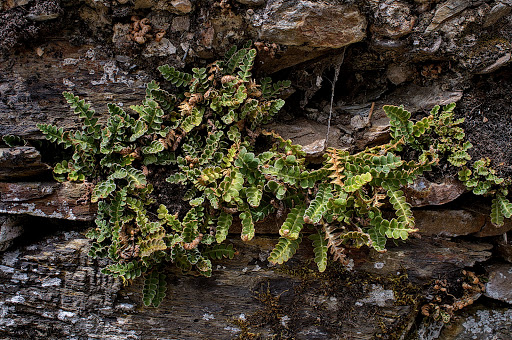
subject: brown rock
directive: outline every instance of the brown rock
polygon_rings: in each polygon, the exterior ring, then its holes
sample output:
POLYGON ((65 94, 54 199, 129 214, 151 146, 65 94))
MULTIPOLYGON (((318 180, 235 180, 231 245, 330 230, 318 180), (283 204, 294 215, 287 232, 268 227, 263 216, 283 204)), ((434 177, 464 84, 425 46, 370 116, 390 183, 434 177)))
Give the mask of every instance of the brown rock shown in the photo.
POLYGON ((264 4, 266 0, 235 0, 242 4, 248 5, 251 6, 260 6, 264 4))
POLYGON ((454 236, 459 236, 473 234, 479 232, 485 224, 486 220, 486 215, 473 211, 461 209, 455 210, 415 210, 414 215, 416 223, 416 227, 421 235, 454 236))
POLYGON ((466 191, 465 185, 461 182, 455 179, 450 178, 446 178, 440 183, 433 183, 427 180, 423 177, 419 177, 411 184, 404 188, 404 192, 409 203, 414 207, 420 207, 430 205, 442 205, 454 200, 466 191))
POLYGON ((43 183, 31 182, 5 183, 0 183, 0 213, 13 214, 25 214, 42 217, 73 220, 88 221, 95 219, 96 206, 91 204, 88 199, 92 188, 91 184, 83 183, 73 183, 69 182, 61 183, 43 183))
POLYGON ((297 46, 306 45, 310 47, 325 48, 339 48, 362 40, 366 35, 366 20, 357 7, 348 5, 336 5, 327 3, 301 0, 296 2, 277 0, 269 6, 264 18, 254 19, 252 23, 259 31, 260 39, 289 46, 297 46))
POLYGON ((449 0, 438 6, 436 10, 435 14, 430 24, 425 31, 425 34, 428 34, 438 28, 438 26, 448 19, 458 14, 471 5, 471 2, 467 0, 449 0))
POLYGON ((183 14, 187 14, 191 12, 192 10, 192 3, 188 0, 172 0, 171 3, 174 8, 178 11, 183 14))
POLYGON ((20 178, 38 175, 47 172, 50 168, 48 165, 41 162, 41 155, 34 147, 15 147, 13 148, 0 148, 0 181, 3 181, 7 179, 20 178))
POLYGON ((512 220, 510 219, 505 219, 504 224, 501 226, 497 226, 491 223, 490 214, 490 210, 489 210, 484 213, 486 217, 485 224, 484 224, 479 232, 475 234, 475 236, 480 237, 489 237, 501 235, 511 230, 512 230, 512 220))

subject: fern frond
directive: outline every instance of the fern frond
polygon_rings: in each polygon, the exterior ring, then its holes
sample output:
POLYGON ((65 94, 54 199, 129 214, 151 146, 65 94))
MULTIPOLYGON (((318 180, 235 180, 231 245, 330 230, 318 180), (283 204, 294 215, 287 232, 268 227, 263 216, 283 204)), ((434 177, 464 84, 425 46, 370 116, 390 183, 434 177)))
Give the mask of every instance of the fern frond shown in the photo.
POLYGON ((166 294, 167 284, 165 278, 166 278, 165 274, 160 273, 158 270, 153 270, 152 272, 145 276, 145 279, 143 291, 143 302, 145 306, 149 306, 158 307, 162 301, 166 294))
POLYGON ((491 222, 496 225, 501 227, 504 223, 504 218, 510 218, 512 215, 512 204, 505 196, 501 194, 497 194, 496 198, 492 200, 491 217, 491 222))
POLYGON ((181 72, 175 69, 175 68, 168 65, 163 65, 159 67, 158 68, 158 69, 162 75, 166 80, 171 82, 173 84, 178 87, 184 86, 188 86, 190 83, 192 79, 192 75, 187 73, 181 72))
POLYGON ((317 233, 310 235, 308 238, 313 241, 313 245, 315 257, 314 260, 317 265, 319 272, 324 272, 327 266, 327 251, 328 253, 327 241, 324 233, 319 230, 318 229, 317 233))
POLYGON ((215 235, 217 243, 222 243, 226 238, 228 234, 230 228, 232 224, 233 216, 224 212, 221 212, 219 217, 217 226, 216 235, 215 235))
POLYGON ((293 240, 297 239, 299 236, 304 224, 304 214, 306 209, 305 206, 301 206, 292 209, 289 213, 285 221, 279 230, 279 234, 283 237, 293 240))
POLYGON ((204 256, 207 256, 213 259, 219 260, 224 258, 233 259, 234 255, 235 255, 235 251, 232 244, 217 244, 205 251, 203 253, 204 256))
POLYGON ((333 197, 332 192, 332 186, 329 184, 322 184, 319 188, 316 195, 314 199, 306 210, 304 214, 304 222, 310 224, 315 224, 319 223, 327 209, 329 200, 333 197))
POLYGON ((96 202, 100 199, 108 197, 116 188, 116 186, 115 182, 111 179, 107 179, 107 180, 101 182, 97 184, 96 185, 91 195, 91 202, 95 203, 96 202))
POLYGON ((240 218, 242 226, 241 238, 244 242, 249 241, 254 237, 255 233, 254 223, 250 211, 245 211, 241 213, 240 214, 240 218))
POLYGON ((281 236, 275 247, 272 251, 268 258, 269 262, 276 264, 282 264, 290 259, 296 252, 302 240, 302 235, 299 235, 298 239, 292 240, 281 236))
POLYGON ((398 218, 398 222, 402 223, 406 227, 413 228, 415 224, 410 204, 406 202, 406 198, 401 190, 396 190, 388 189, 387 194, 398 218))

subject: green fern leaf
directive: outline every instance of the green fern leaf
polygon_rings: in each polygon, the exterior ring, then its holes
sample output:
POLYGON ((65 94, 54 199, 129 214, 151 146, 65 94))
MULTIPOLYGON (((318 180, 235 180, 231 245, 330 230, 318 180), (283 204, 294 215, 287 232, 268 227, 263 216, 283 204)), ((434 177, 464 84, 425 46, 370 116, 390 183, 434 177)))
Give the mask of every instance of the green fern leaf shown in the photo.
POLYGON ((251 213, 249 211, 240 213, 240 218, 242 226, 242 229, 241 238, 244 242, 249 241, 254 237, 255 233, 254 223, 252 217, 251 213))
POLYGON ((242 175, 239 171, 232 170, 228 176, 226 176, 224 180, 220 183, 219 188, 222 193, 222 197, 225 202, 230 202, 235 199, 239 197, 239 194, 243 187, 244 179, 242 175))
POLYGON ((245 194, 247 198, 247 203, 252 207, 258 207, 260 204, 262 198, 263 192, 262 187, 260 186, 251 186, 253 187, 245 188, 245 194))
POLYGON ((360 189, 372 180, 372 176, 370 172, 366 172, 366 173, 359 175, 357 175, 347 178, 344 184, 343 190, 346 192, 354 192, 360 189))
POLYGON ((66 148, 73 146, 69 138, 69 133, 63 131, 63 128, 57 128, 56 126, 48 124, 37 124, 38 129, 44 134, 46 139, 53 143, 62 144, 66 148))
POLYGON ((323 232, 317 230, 317 233, 310 235, 309 239, 313 241, 314 252, 315 256, 314 260, 318 267, 319 272, 324 272, 327 266, 327 251, 328 253, 327 241, 323 232))
POLYGON ((187 73, 181 72, 175 69, 175 68, 168 65, 163 65, 159 67, 158 68, 158 69, 162 75, 166 80, 171 82, 173 84, 178 87, 185 86, 189 85, 192 79, 192 75, 187 73))
POLYGON ((230 228, 232 224, 233 216, 224 212, 221 212, 218 221, 216 233, 215 235, 217 243, 222 243, 227 237, 230 228))
POLYGON ((491 217, 491 222, 498 226, 502 226, 504 223, 504 218, 510 218, 512 215, 512 204, 503 194, 498 194, 495 199, 492 200, 491 217))
POLYGON ((145 306, 149 306, 158 307, 161 303, 166 294, 167 285, 165 278, 166 278, 165 274, 160 273, 156 270, 154 270, 146 276, 144 284, 143 293, 143 302, 145 306))
POLYGON ((101 182, 96 185, 91 195, 91 202, 95 203, 96 201, 97 203, 99 199, 106 198, 116 189, 116 185, 112 179, 108 179, 106 180, 101 182))
POLYGON ((292 209, 289 213, 285 221, 281 227, 279 233, 283 237, 285 237, 291 240, 294 240, 298 238, 304 224, 304 216, 306 208, 305 206, 301 206, 292 209))
POLYGON ((314 200, 310 204, 306 210, 304 214, 304 218, 305 223, 311 224, 315 224, 319 223, 324 214, 327 210, 329 200, 333 197, 332 192, 332 186, 329 184, 322 184, 319 188, 314 200))
POLYGON ((164 150, 164 147, 163 142, 162 142, 158 140, 155 140, 151 142, 150 145, 143 147, 142 150, 143 154, 155 154, 160 152, 164 150))
POLYGON ((235 251, 232 244, 217 244, 205 251, 203 253, 204 256, 207 256, 213 259, 219 260, 224 258, 233 259, 234 255, 235 255, 235 251))
POLYGON ((147 183, 146 177, 142 171, 129 166, 126 170, 127 173, 126 178, 128 182, 129 187, 136 189, 140 189, 146 187, 147 183))
POLYGON ((398 218, 398 222, 402 223, 406 228, 413 228, 415 224, 410 204, 406 202, 406 199, 402 191, 389 189, 387 192, 387 194, 398 218))
POLYGON ((268 258, 269 262, 276 264, 282 264, 290 259, 296 252, 302 240, 302 236, 300 234, 297 239, 293 240, 283 237, 281 237, 275 247, 272 251, 268 258))

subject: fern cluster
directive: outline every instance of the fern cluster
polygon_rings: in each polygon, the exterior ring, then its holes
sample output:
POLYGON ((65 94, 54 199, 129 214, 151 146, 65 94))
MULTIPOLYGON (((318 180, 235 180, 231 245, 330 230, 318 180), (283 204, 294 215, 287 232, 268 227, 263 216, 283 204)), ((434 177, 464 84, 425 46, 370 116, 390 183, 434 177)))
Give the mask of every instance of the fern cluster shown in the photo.
MULTIPOLYGON (((257 52, 248 45, 241 49, 233 48, 225 54, 225 59, 186 74, 167 65, 159 67, 162 76, 174 86, 175 92, 169 92, 154 81, 147 85, 146 95, 141 105, 130 106, 130 113, 113 104, 108 105, 109 118, 101 126, 89 104, 70 93, 63 94, 83 123, 82 129, 67 131, 52 125, 40 124, 39 128, 50 141, 72 150, 71 159, 60 162, 53 168, 56 180, 89 181, 96 183, 90 201, 99 203, 95 228, 87 233, 94 241, 89 254, 94 257, 108 258, 112 261, 102 272, 127 281, 144 275, 143 304, 157 306, 165 296, 165 276, 160 272, 163 265, 172 263, 185 272, 193 270, 205 276, 212 274, 212 259, 231 258, 236 254, 233 245, 224 243, 234 223, 241 224, 241 240, 248 241, 255 237, 255 224, 275 214, 287 214, 279 232, 280 238, 268 259, 271 263, 282 264, 295 254, 306 233, 314 248, 314 258, 320 272, 325 270, 329 250, 337 260, 346 261, 345 248, 366 246, 384 252, 387 238, 405 239, 415 231, 413 213, 400 188, 439 162, 440 157, 447 157, 452 164, 464 165, 469 145, 463 143, 463 132, 452 118, 453 106, 433 110, 430 116, 413 123, 408 112, 399 107, 389 106, 383 107, 391 121, 391 142, 351 155, 345 151, 329 149, 323 167, 315 169, 309 166, 300 147, 272 132, 262 131, 259 126, 271 120, 285 103, 278 95, 291 83, 284 81, 273 83, 268 77, 257 84, 251 73, 257 52), (182 197, 189 209, 180 215, 154 199, 150 171, 164 166, 169 174, 167 181, 186 190, 182 197), (405 160, 399 155, 405 146, 422 151, 416 160, 405 160), (269 146, 257 153, 255 148, 256 139, 269 141, 269 146), (388 201, 396 215, 391 218, 380 209, 388 201)), ((512 210, 504 192, 500 191, 493 215, 510 217, 512 210)), ((476 170, 479 176, 485 176, 481 170, 476 170)))

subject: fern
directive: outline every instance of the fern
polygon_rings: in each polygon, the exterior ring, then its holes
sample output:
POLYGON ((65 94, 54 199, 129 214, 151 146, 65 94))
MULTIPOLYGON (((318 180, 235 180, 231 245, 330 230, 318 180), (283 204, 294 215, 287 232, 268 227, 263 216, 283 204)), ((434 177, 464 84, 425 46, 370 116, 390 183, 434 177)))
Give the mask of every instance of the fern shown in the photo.
POLYGON ((192 75, 177 70, 173 67, 171 67, 168 65, 165 65, 158 67, 158 69, 164 78, 169 81, 176 86, 180 87, 189 85, 192 79, 192 75))
POLYGON ((247 211, 240 213, 240 219, 242 224, 242 228, 241 239, 244 241, 248 241, 252 239, 254 237, 255 231, 254 225, 251 213, 247 211))
POLYGON ((206 256, 210 257, 212 259, 220 260, 224 258, 232 259, 235 255, 235 251, 232 244, 224 245, 226 244, 218 244, 203 252, 203 255, 206 256))
POLYGON ((327 254, 328 252, 327 241, 324 234, 319 231, 318 232, 309 236, 309 239, 313 241, 314 253, 315 257, 314 260, 318 267, 319 272, 324 272, 327 266, 327 254))
POLYGON ((512 215, 512 203, 501 193, 496 196, 496 198, 492 200, 491 217, 491 222, 498 226, 502 226, 504 223, 504 218, 510 218, 512 215))
POLYGON ((304 224, 304 220, 305 206, 300 206, 302 207, 297 207, 292 209, 289 213, 285 221, 281 227, 279 233, 281 236, 287 238, 291 240, 296 240, 299 236, 304 224))
POLYGON ((158 271, 154 269, 150 274, 146 275, 144 284, 143 293, 143 301, 145 306, 149 306, 158 307, 162 301, 165 296, 167 285, 165 280, 166 276, 158 271))
POLYGON ((331 191, 332 189, 330 185, 324 183, 319 189, 314 200, 310 203, 309 207, 305 211, 303 220, 309 224, 315 224, 319 223, 324 214, 327 210, 327 206, 328 202, 333 196, 331 191))
POLYGON ((282 264, 290 259, 296 252, 302 240, 302 236, 300 234, 297 239, 293 240, 283 237, 281 237, 275 247, 272 251, 268 258, 269 262, 276 264, 282 264))
POLYGON ((93 239, 90 255, 100 258, 109 258, 112 263, 102 269, 104 273, 128 281, 145 274, 144 305, 157 306, 165 296, 165 277, 160 271, 169 262, 186 272, 192 271, 207 277, 212 274, 212 260, 231 259, 235 254, 233 246, 224 244, 234 219, 240 219, 242 241, 252 240, 256 233, 256 222, 287 214, 279 232, 281 236, 268 258, 271 263, 281 264, 289 260, 298 250, 305 224, 316 231, 309 237, 313 243, 315 260, 320 272, 325 270, 329 251, 335 260, 348 264, 348 248, 368 247, 384 252, 387 239, 405 239, 415 231, 412 211, 401 189, 444 159, 452 166, 463 167, 458 176, 474 194, 495 195, 492 207, 492 222, 499 225, 512 216, 512 204, 507 197, 510 180, 499 177, 487 159, 472 163, 468 152, 472 145, 466 141, 461 119, 455 119, 454 106, 436 107, 425 117, 412 122, 411 114, 402 107, 385 106, 384 110, 390 119, 391 142, 351 154, 346 150, 327 149, 325 162, 320 166, 311 165, 301 147, 273 132, 261 131, 260 125, 269 122, 285 104, 279 96, 290 85, 289 81, 272 82, 268 77, 258 83, 251 78, 257 51, 248 46, 226 52, 225 59, 187 73, 166 65, 159 67, 162 76, 174 86, 174 93, 163 90, 155 80, 147 84, 143 101, 126 112, 119 105, 109 104, 107 122, 100 124, 89 104, 70 93, 63 94, 82 123, 82 128, 67 131, 57 126, 42 124, 37 125, 49 141, 70 149, 71 157, 54 165, 54 177, 58 180, 89 181, 95 184, 90 201, 98 203, 96 226, 86 234, 93 239), (188 204, 182 203, 183 211, 171 211, 159 201, 161 192, 153 193, 152 180, 159 178, 165 172, 170 186, 188 204), (388 202, 397 217, 388 220, 380 209, 388 202))

